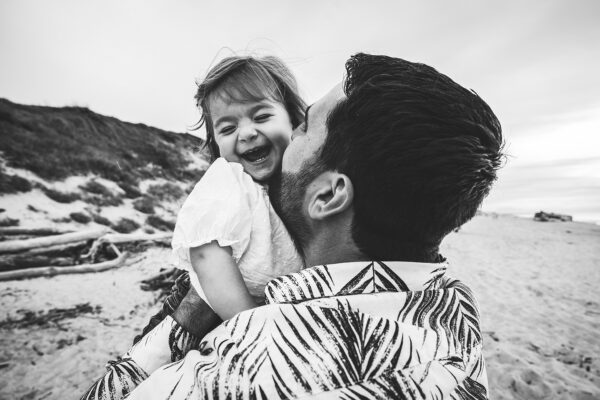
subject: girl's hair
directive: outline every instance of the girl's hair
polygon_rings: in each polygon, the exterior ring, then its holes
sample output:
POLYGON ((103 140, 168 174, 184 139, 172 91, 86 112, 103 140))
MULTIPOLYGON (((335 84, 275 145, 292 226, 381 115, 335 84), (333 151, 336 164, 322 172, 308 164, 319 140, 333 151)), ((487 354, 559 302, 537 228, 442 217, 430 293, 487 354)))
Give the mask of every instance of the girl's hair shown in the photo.
POLYGON ((195 98, 197 106, 202 114, 196 128, 206 125, 206 137, 205 148, 208 148, 213 161, 220 155, 215 139, 213 124, 210 113, 210 100, 216 95, 227 101, 242 102, 259 101, 267 99, 281 103, 288 113, 293 127, 297 127, 303 119, 306 105, 299 95, 295 78, 289 69, 279 58, 272 56, 259 57, 243 56, 232 56, 224 59, 210 69, 203 81, 197 84, 198 88, 195 98))

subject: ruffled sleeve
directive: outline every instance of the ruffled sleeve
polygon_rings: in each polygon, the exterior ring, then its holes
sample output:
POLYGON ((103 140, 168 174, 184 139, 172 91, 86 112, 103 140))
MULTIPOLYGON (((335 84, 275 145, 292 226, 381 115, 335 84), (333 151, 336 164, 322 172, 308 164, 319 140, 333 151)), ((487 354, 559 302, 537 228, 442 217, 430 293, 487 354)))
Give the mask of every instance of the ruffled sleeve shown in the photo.
POLYGON ((173 254, 176 267, 194 272, 190 262, 189 249, 209 243, 216 240, 222 247, 231 247, 233 257, 238 264, 249 243, 252 226, 252 205, 256 200, 256 186, 249 175, 244 173, 241 165, 236 163, 228 163, 224 158, 218 158, 209 168, 185 201, 178 215, 172 241, 173 254))

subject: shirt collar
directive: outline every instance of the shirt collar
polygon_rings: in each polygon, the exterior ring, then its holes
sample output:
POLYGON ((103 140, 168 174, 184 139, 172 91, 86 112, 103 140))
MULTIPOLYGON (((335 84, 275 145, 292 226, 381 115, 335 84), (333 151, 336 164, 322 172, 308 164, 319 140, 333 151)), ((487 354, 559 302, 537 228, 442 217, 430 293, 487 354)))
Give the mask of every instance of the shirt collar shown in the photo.
POLYGON ((334 296, 386 292, 420 291, 434 287, 446 273, 447 263, 434 263, 363 261, 314 266, 296 273, 276 278, 270 281, 265 290, 268 303, 299 302, 311 299, 334 296))

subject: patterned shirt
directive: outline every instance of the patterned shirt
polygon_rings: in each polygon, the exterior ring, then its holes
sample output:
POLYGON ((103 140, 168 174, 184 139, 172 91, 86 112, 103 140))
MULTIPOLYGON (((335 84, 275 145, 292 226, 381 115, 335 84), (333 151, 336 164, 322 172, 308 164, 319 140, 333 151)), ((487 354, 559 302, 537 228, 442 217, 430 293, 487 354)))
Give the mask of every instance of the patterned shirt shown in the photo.
POLYGON ((449 277, 444 264, 393 262, 354 262, 313 267, 271 281, 265 290, 269 304, 237 315, 208 334, 201 343, 198 350, 192 350, 181 360, 156 370, 133 391, 128 399, 390 399, 396 398, 419 399, 487 399, 487 378, 482 353, 482 341, 477 304, 469 288, 462 283, 449 277))

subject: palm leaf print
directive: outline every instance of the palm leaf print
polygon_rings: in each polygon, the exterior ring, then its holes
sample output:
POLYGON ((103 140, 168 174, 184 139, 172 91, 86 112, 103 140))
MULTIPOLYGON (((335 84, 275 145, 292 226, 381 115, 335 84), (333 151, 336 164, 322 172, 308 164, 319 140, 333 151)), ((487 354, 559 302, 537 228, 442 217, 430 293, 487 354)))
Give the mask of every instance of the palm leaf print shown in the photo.
POLYGON ((276 334, 273 335, 274 346, 270 347, 270 361, 274 370, 287 370, 293 379, 286 379, 276 372, 272 378, 275 386, 284 398, 302 393, 316 393, 333 390, 365 381, 371 381, 393 371, 420 363, 417 343, 423 343, 425 333, 421 332, 416 338, 402 331, 398 323, 384 318, 372 318, 351 308, 347 301, 336 300, 336 307, 308 307, 302 308, 298 306, 282 309, 282 318, 278 320, 276 334))
POLYGON ((327 265, 323 265, 305 270, 301 272, 284 276, 271 280, 265 289, 267 304, 300 301, 311 298, 321 297, 325 297, 333 295, 333 281, 328 269, 327 265))
POLYGON ((390 268, 382 262, 377 261, 378 268, 375 268, 377 277, 378 277, 381 284, 377 286, 377 291, 387 291, 402 292, 409 291, 408 285, 390 268))
POLYGON ((406 301, 398 314, 397 319, 410 322, 416 326, 430 328, 436 330, 443 330, 448 341, 447 346, 459 350, 469 349, 481 343, 481 334, 479 324, 479 313, 473 296, 469 288, 460 282, 449 280, 445 288, 438 290, 432 290, 408 292, 406 301), (452 337, 456 341, 451 342, 452 337))
POLYGON ((335 295, 343 295, 351 293, 353 294, 360 293, 369 293, 373 292, 374 272, 373 267, 373 263, 371 262, 357 274, 348 281, 335 295))
POLYGON ((434 290, 439 289, 444 287, 450 279, 445 276, 447 268, 447 263, 445 263, 444 266, 436 269, 431 272, 431 277, 424 285, 424 290, 434 290))
POLYGON ((130 359, 125 359, 114 362, 110 362, 107 366, 108 372, 91 387, 81 398, 81 400, 104 399, 124 398, 127 394, 140 384, 140 383, 149 376, 130 359))
POLYGON ((467 377, 455 390, 451 397, 454 400, 486 400, 488 399, 486 387, 469 377, 467 377))
POLYGON ((386 291, 391 291, 395 292, 408 291, 409 289, 405 282, 390 268, 385 263, 377 261, 370 263, 349 280, 336 294, 337 295, 370 293, 386 291))

